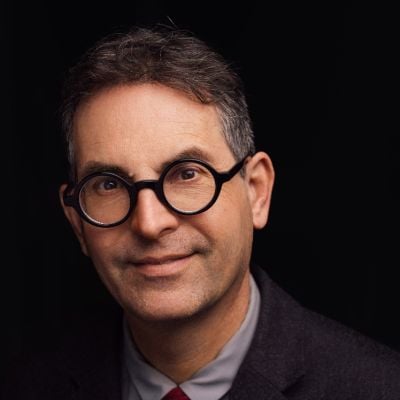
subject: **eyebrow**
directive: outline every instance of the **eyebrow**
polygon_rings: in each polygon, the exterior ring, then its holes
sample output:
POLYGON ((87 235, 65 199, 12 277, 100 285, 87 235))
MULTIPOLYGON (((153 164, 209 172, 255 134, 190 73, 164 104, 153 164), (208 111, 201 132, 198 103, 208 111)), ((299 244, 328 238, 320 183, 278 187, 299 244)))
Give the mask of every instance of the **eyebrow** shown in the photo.
POLYGON ((110 164, 97 161, 89 161, 84 167, 81 173, 82 177, 82 178, 95 173, 111 172, 120 175, 120 176, 129 178, 129 176, 125 169, 120 167, 120 166, 114 164, 110 164))
MULTIPOLYGON (((84 167, 81 173, 82 178, 95 173, 110 172, 115 173, 128 180, 132 180, 132 179, 128 171, 120 166, 115 164, 111 164, 97 161, 89 161, 84 167)), ((183 150, 161 163, 159 167, 156 168, 156 172, 160 174, 168 165, 176 161, 183 159, 198 159, 209 163, 212 161, 209 154, 204 150, 198 147, 192 147, 183 150)))
POLYGON ((193 146, 193 147, 188 148, 183 150, 175 155, 171 158, 163 162, 157 170, 157 172, 161 173, 168 165, 175 161, 181 160, 184 159, 196 159, 207 162, 211 162, 212 161, 209 154, 204 150, 198 147, 193 146))

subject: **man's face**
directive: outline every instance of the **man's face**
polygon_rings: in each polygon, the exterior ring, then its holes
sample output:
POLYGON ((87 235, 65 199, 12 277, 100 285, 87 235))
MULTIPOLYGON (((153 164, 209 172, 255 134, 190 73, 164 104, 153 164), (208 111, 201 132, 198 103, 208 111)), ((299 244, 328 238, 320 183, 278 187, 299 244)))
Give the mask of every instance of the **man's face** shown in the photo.
MULTIPOLYGON (((161 204, 152 190, 144 189, 139 192, 136 206, 129 219, 119 226, 108 228, 100 228, 81 221, 74 210, 69 208, 66 212, 81 243, 82 249, 92 260, 101 278, 111 293, 129 314, 144 320, 169 320, 192 316, 221 300, 238 293, 248 271, 253 231, 252 208, 249 198, 249 185, 241 175, 237 174, 232 180, 224 184, 217 202, 206 212, 191 216, 180 215, 171 211, 161 204)), ((97 168, 116 168, 133 181, 159 178, 163 165, 183 155, 204 159, 219 172, 229 170, 236 162, 222 134, 217 112, 214 107, 197 103, 178 91, 159 85, 146 84, 116 87, 100 92, 79 108, 75 119, 74 140, 78 180, 97 168)))

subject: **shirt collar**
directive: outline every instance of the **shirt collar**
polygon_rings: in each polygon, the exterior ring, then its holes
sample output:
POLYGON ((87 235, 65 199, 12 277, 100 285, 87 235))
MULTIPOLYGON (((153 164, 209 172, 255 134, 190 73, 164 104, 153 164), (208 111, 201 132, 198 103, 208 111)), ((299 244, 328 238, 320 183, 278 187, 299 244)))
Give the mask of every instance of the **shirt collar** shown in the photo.
MULTIPOLYGON (((180 385, 183 391, 188 395, 191 400, 199 400, 218 399, 228 392, 240 366, 250 346, 257 324, 260 306, 260 294, 257 285, 251 275, 250 280, 250 301, 246 316, 239 329, 234 335, 224 346, 216 358, 194 374, 191 378, 180 385)), ((123 337, 123 357, 127 370, 125 385, 132 385, 142 399, 155 398, 161 398, 177 385, 174 382, 147 363, 136 348, 131 338, 126 320, 124 318, 123 337)))

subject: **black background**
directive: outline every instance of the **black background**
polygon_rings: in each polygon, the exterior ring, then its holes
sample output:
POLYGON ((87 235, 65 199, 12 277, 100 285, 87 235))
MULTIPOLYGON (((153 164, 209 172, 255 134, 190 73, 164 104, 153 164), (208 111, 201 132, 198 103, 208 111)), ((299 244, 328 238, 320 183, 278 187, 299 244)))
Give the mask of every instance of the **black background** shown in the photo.
POLYGON ((170 23, 169 18, 179 27, 191 30, 231 61, 244 80, 259 149, 270 153, 277 175, 268 227, 256 234, 254 256, 284 288, 305 305, 342 322, 392 347, 400 349, 398 270, 400 265, 399 248, 398 174, 399 150, 395 143, 398 133, 393 84, 395 74, 391 68, 397 49, 394 44, 390 10, 366 4, 290 0, 285 2, 224 2, 210 1, 181 3, 170 1, 83 3, 63 2, 5 3, 1 14, 2 82, 1 189, 2 213, 1 312, 2 351, 6 357, 36 345, 54 327, 63 328, 68 315, 80 314, 111 301, 88 260, 83 256, 59 206, 58 187, 67 177, 66 162, 58 115, 61 85, 67 70, 90 45, 107 33, 125 29, 133 24, 170 23))

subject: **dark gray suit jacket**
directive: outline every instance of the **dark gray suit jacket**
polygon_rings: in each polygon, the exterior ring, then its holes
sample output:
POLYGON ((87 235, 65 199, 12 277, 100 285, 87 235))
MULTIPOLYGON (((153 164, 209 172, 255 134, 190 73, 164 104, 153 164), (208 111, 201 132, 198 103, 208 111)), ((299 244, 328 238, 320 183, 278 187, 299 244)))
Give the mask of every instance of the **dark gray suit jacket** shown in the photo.
MULTIPOLYGON (((264 271, 254 267, 253 273, 261 292, 262 301, 260 318, 253 342, 229 393, 229 400, 317 400, 400 400, 400 355, 386 347, 373 341, 346 327, 304 308, 273 283, 264 271)), ((3 400, 121 400, 121 319, 123 313, 119 310, 99 321, 88 321, 87 325, 79 334, 69 335, 61 350, 27 360, 4 380, 3 391, 3 400)))

